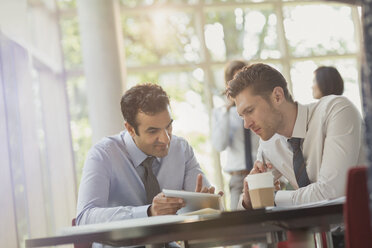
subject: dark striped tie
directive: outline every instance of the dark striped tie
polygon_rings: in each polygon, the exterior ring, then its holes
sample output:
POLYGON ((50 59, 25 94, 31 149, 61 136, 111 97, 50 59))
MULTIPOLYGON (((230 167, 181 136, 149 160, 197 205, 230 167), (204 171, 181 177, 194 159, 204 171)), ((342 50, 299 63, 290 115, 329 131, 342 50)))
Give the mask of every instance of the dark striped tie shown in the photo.
POLYGON ((300 188, 306 186, 311 183, 308 177, 306 169, 306 165, 301 148, 301 139, 299 138, 290 138, 292 139, 288 139, 288 141, 292 147, 293 151, 293 166, 295 174, 295 175, 298 185, 300 188))
POLYGON ((152 170, 152 164, 155 158, 155 157, 150 156, 152 157, 147 157, 142 163, 141 165, 144 166, 145 170, 144 177, 144 184, 146 192, 147 200, 147 204, 151 204, 154 197, 159 193, 160 193, 160 188, 159 183, 157 179, 152 170))
POLYGON ((245 161, 246 169, 249 171, 251 171, 253 167, 252 153, 251 140, 251 131, 248 129, 244 128, 244 135, 245 153, 245 161))

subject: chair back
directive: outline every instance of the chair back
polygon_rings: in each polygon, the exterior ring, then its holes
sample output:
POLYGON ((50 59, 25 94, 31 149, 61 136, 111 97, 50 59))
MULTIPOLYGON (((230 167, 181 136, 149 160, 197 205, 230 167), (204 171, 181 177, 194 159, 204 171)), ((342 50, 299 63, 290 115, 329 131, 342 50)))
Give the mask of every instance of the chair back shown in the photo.
POLYGON ((372 247, 372 230, 370 221, 369 202, 369 196, 367 186, 367 167, 357 167, 349 170, 348 175, 346 198, 344 209, 345 237, 346 247, 351 248, 372 247))
MULTIPOLYGON (((74 248, 92 248, 92 243, 74 243, 74 248)), ((74 219, 76 218, 72 219, 72 226, 76 226, 76 219, 74 219)))

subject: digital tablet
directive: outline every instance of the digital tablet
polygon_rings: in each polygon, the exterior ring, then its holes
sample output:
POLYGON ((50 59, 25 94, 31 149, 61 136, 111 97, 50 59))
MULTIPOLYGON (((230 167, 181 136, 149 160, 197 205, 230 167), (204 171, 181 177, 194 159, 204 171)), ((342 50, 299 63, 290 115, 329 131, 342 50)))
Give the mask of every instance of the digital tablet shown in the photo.
POLYGON ((198 210, 206 208, 210 208, 214 209, 221 210, 221 196, 217 194, 202 193, 185 191, 173 190, 163 189, 163 192, 166 197, 175 197, 182 198, 185 200, 186 206, 180 209, 180 210, 176 213, 181 214, 198 210))

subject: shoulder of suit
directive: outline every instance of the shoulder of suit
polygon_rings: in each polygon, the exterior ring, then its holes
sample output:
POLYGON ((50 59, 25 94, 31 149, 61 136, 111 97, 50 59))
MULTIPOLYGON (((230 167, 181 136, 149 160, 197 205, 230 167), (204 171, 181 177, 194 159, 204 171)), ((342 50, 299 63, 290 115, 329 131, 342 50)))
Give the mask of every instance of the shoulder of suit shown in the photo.
POLYGON ((318 101, 317 102, 308 104, 307 107, 311 110, 309 111, 317 109, 326 110, 332 108, 337 105, 338 106, 351 106, 355 107, 354 105, 347 97, 343 96, 333 95, 328 95, 330 96, 325 96, 323 97, 318 101))
POLYGON ((171 144, 174 145, 189 145, 188 141, 185 138, 175 135, 172 134, 171 144))
POLYGON ((113 147, 117 147, 118 145, 122 144, 121 134, 122 133, 111 136, 108 136, 103 138, 93 146, 94 148, 98 149, 102 149, 106 151, 112 149, 113 147))
POLYGON ((98 142, 91 147, 88 153, 87 157, 92 158, 92 157, 97 158, 109 157, 114 153, 115 153, 120 150, 120 151, 125 150, 123 142, 122 143, 120 134, 116 134, 118 135, 108 136, 103 138, 98 142))
POLYGON ((321 104, 330 104, 334 102, 340 102, 351 103, 351 102, 348 98, 344 96, 334 95, 331 95, 323 97, 319 100, 320 105, 321 104))

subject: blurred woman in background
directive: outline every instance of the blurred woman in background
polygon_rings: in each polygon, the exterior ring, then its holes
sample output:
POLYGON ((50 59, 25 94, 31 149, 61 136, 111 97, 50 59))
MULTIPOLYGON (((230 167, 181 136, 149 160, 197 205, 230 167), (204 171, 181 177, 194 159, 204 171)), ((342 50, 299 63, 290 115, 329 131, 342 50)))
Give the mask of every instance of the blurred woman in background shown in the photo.
POLYGON ((342 95, 344 90, 344 82, 340 74, 336 68, 329 66, 319 66, 314 72, 314 83, 312 88, 313 90, 313 96, 315 99, 319 99, 324 96, 331 95, 342 95))

